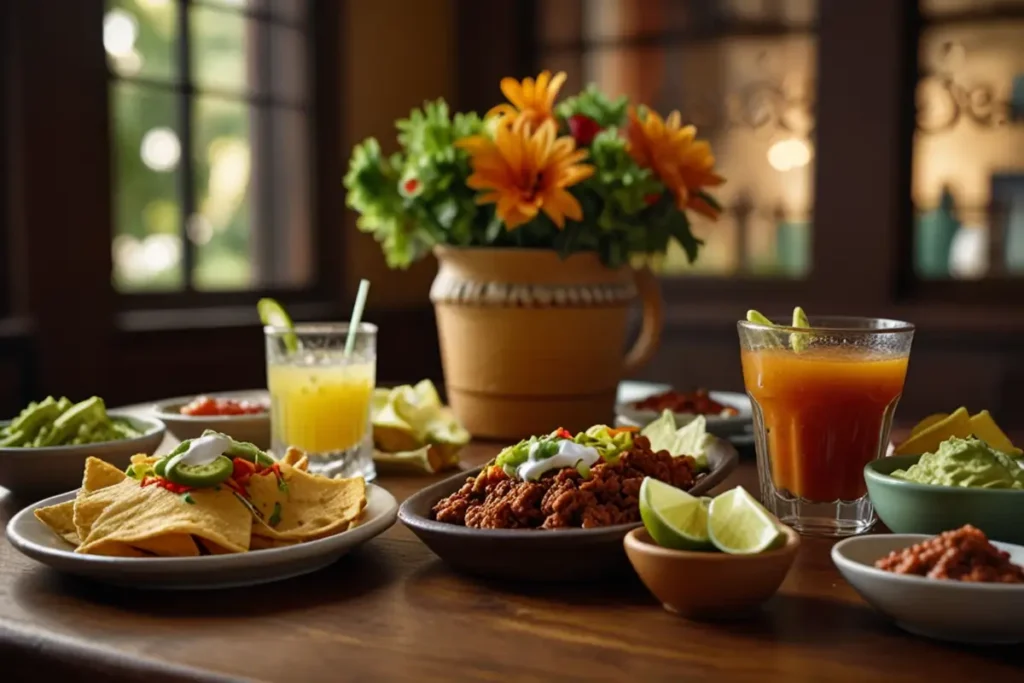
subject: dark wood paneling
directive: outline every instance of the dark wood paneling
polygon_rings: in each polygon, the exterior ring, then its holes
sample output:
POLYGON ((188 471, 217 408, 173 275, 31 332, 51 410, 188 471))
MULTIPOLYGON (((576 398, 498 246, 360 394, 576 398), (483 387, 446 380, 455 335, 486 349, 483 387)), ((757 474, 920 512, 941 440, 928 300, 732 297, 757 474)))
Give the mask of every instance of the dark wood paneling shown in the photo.
MULTIPOLYGON (((115 348, 117 379, 107 383, 105 398, 110 405, 149 401, 160 397, 266 386, 264 344, 262 330, 257 324, 236 326, 210 327, 203 329, 137 331, 121 334, 115 348)), ((442 381, 437 332, 432 308, 414 310, 368 312, 365 319, 379 326, 377 375, 379 384, 406 383, 428 378, 437 383, 442 381)))
POLYGON ((26 299, 17 313, 33 318, 39 366, 38 391, 77 397, 94 393, 110 374, 109 359, 114 298, 111 286, 110 208, 110 148, 105 56, 102 37, 103 0, 8 0, 12 23, 11 40, 12 97, 11 110, 13 173, 20 182, 14 201, 15 229, 19 232, 25 256, 26 299))

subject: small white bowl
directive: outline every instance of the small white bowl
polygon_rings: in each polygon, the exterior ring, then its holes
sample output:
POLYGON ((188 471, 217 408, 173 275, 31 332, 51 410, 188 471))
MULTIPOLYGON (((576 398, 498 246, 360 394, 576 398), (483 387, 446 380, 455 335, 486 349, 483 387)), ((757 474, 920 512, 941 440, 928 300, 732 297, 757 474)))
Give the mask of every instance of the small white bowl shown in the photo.
MULTIPOLYGON (((919 534, 886 534, 848 538, 834 545, 831 552, 832 559, 841 574, 868 603, 893 620, 901 628, 916 635, 953 642, 977 644, 1007 644, 1024 642, 1024 584, 973 583, 897 574, 875 568, 874 562, 895 550, 903 549, 933 537, 919 534)), ((1024 566, 1024 546, 993 542, 995 546, 1009 554, 1011 562, 1024 566)))
POLYGON ((169 432, 180 441, 198 437, 208 428, 229 436, 238 441, 249 442, 262 449, 270 449, 271 431, 269 396, 266 390, 248 390, 246 391, 216 392, 166 399, 153 405, 153 414, 166 425, 169 432), (207 396, 217 399, 243 400, 266 405, 267 411, 255 414, 218 416, 192 416, 180 414, 180 409, 199 396, 207 396))

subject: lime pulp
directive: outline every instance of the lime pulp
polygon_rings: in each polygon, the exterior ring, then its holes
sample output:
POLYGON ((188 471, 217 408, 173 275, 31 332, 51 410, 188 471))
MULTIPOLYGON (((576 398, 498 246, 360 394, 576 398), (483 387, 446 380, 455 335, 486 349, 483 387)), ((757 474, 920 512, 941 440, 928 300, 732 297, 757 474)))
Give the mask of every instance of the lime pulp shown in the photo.
POLYGON ((708 515, 709 505, 704 499, 695 497, 683 491, 651 477, 645 477, 640 488, 639 505, 641 517, 648 532, 657 544, 663 547, 681 550, 705 550, 711 548, 708 531, 708 515))
POLYGON ((712 544, 721 551, 732 554, 755 554, 778 547, 786 538, 770 513, 742 487, 737 487, 714 498, 708 510, 708 532, 712 544))

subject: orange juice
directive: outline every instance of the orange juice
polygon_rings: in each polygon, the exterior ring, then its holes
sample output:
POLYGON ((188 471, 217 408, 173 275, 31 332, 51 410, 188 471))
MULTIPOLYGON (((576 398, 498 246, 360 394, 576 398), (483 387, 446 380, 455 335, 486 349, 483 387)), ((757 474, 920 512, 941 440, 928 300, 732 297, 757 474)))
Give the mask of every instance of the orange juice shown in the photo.
POLYGON ((881 434, 888 431, 896 403, 902 392, 908 364, 908 356, 880 355, 864 349, 833 347, 795 353, 786 349, 742 350, 741 359, 746 389, 762 413, 770 457, 771 475, 777 489, 812 502, 853 501, 866 494, 862 468, 866 463, 882 455, 881 434))

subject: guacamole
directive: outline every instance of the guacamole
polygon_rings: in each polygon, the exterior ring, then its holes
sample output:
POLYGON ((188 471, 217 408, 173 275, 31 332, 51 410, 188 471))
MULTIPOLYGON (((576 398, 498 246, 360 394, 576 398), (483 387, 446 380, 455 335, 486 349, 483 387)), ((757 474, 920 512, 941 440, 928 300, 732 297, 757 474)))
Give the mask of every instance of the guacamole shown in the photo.
POLYGON ((941 443, 936 452, 923 454, 917 463, 905 470, 895 470, 891 476, 913 482, 925 484, 979 488, 1010 489, 1024 489, 1024 469, 1010 456, 994 449, 980 439, 952 437, 941 443))

